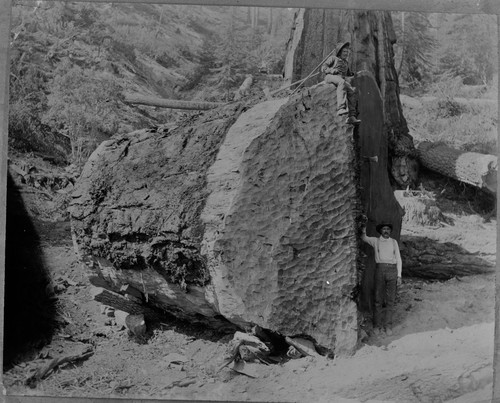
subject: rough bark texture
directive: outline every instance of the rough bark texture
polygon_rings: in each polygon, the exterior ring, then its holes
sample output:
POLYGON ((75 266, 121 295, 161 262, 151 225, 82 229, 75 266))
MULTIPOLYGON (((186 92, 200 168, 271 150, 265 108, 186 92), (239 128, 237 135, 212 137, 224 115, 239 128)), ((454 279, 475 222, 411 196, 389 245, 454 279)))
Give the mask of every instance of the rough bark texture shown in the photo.
MULTIPOLYGON (((288 44, 288 52, 285 68, 285 80, 293 82, 305 77, 333 50, 339 41, 346 40, 351 41, 352 59, 351 71, 368 70, 375 78, 382 96, 384 123, 389 149, 389 170, 393 181, 399 188, 416 185, 418 173, 418 165, 412 137, 410 136, 399 98, 399 85, 394 63, 394 54, 392 46, 396 40, 391 18, 389 12, 375 11, 345 11, 321 9, 308 9, 297 12, 291 37, 288 44)), ((322 75, 306 81, 305 85, 312 85, 322 80, 322 75)))
POLYGON ((209 112, 170 131, 151 132, 144 130, 114 138, 102 144, 90 158, 77 185, 70 208, 75 239, 81 254, 91 260, 92 277, 99 285, 119 294, 124 283, 143 292, 144 303, 190 319, 201 317, 216 321, 222 316, 242 327, 253 324, 287 335, 309 335, 320 345, 341 354, 351 353, 357 344, 357 310, 351 294, 356 284, 357 251, 354 221, 357 207, 354 151, 351 127, 334 114, 336 98, 329 85, 322 85, 301 92, 290 99, 267 101, 246 111, 237 103, 209 112))
POLYGON ((498 160, 497 156, 470 152, 466 152, 454 149, 442 143, 423 142, 418 145, 418 152, 419 158, 423 166, 431 170, 439 173, 443 175, 477 187, 496 195, 497 185, 497 172, 498 160))
MULTIPOLYGON (((359 181, 360 187, 359 193, 362 207, 368 218, 367 231, 368 236, 379 236, 375 229, 376 225, 381 222, 390 222, 393 226, 392 237, 399 241, 403 211, 396 199, 392 190, 387 169, 388 157, 387 135, 384 129, 384 117, 381 96, 374 79, 366 72, 357 77, 355 83, 360 93, 359 114, 360 120, 358 144, 360 167, 359 181)), ((373 248, 361 242, 363 274, 361 284, 360 308, 367 311, 371 311, 373 307, 373 289, 375 269, 374 253, 373 248)))
POLYGON ((457 276, 463 276, 495 272, 494 255, 492 262, 490 257, 484 257, 477 254, 470 253, 458 245, 448 242, 442 243, 435 240, 419 236, 410 236, 406 235, 401 238, 401 251, 403 263, 403 277, 415 277, 427 279, 447 280, 457 276))

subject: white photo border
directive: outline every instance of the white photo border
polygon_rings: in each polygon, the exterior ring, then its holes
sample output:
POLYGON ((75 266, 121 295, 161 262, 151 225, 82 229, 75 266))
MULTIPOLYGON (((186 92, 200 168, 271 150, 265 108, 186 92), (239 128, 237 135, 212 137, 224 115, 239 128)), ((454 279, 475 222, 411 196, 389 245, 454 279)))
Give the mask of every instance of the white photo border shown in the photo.
MULTIPOLYGON (((497 42, 500 56, 500 1, 496 0, 271 0, 155 0, 151 1, 133 0, 114 0, 113 3, 140 3, 229 6, 275 7, 284 8, 320 8, 365 10, 410 11, 433 13, 474 14, 484 14, 497 15, 497 42)), ((12 0, 0 0, 0 263, 0 323, 4 324, 4 311, 5 249, 7 174, 9 89, 9 53, 12 0)), ((1 383, 2 389, 0 399, 8 403, 46 403, 71 401, 72 403, 111 402, 124 402, 137 403, 158 402, 158 399, 78 398, 42 396, 29 396, 9 395, 1 383)), ((500 265, 497 258, 496 267, 495 304, 495 324, 493 370, 493 385, 492 402, 500 402, 500 265)), ((75 0, 79 2, 95 2, 110 3, 110 0, 75 0)), ((0 348, 3 353, 3 324, 0 330, 0 348)), ((500 127, 497 127, 497 144, 500 144, 500 127)), ((499 225, 497 225, 497 250, 500 237, 499 225)), ((3 368, 3 354, 0 354, 0 368, 3 368)), ((500 194, 500 186, 497 186, 497 201, 500 194)), ((179 400, 160 400, 172 402, 182 402, 179 400)), ((497 224, 500 214, 497 207, 497 224)), ((500 90, 499 95, 498 105, 500 105, 500 90)))

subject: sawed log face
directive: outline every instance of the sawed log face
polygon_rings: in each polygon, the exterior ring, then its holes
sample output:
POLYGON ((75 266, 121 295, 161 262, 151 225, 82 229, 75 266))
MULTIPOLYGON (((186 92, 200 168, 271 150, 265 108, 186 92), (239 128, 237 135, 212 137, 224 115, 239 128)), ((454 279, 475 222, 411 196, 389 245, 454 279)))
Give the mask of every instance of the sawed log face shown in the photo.
POLYGON ((342 355, 352 353, 357 343, 357 307, 351 296, 356 283, 357 242, 354 221, 357 205, 356 167, 352 128, 336 115, 336 95, 333 85, 320 85, 304 90, 290 99, 266 101, 246 111, 236 104, 210 111, 195 120, 170 131, 152 133, 145 130, 114 138, 102 144, 90 158, 77 185, 70 208, 75 239, 82 254, 101 263, 92 265, 92 276, 99 278, 99 286, 119 293, 124 283, 142 291, 149 305, 192 319, 201 316, 215 319, 221 315, 241 327, 253 324, 287 335, 308 334, 319 344, 342 355))

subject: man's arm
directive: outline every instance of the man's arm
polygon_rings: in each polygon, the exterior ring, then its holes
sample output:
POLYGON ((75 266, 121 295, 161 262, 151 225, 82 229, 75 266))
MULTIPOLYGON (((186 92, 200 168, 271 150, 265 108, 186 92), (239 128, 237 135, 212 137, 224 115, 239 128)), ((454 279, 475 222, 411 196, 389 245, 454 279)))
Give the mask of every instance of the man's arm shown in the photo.
POLYGON ((366 226, 363 226, 362 228, 362 232, 361 239, 373 247, 375 246, 376 240, 378 238, 372 237, 368 237, 366 234, 366 226))
POLYGON ((395 239, 394 241, 395 253, 397 264, 398 281, 398 285, 400 285, 402 280, 402 261, 399 248, 398 242, 395 239))
POLYGON ((325 62, 322 66, 321 69, 322 72, 328 74, 338 74, 337 67, 337 62, 338 58, 332 55, 325 62))

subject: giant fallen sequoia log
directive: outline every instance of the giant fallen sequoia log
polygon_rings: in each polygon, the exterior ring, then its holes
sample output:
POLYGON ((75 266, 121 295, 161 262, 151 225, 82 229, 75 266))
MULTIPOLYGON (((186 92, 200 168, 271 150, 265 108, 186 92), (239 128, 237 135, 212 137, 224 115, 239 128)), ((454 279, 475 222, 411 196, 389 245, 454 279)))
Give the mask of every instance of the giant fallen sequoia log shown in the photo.
POLYGON ((496 195, 498 160, 496 156, 471 152, 466 152, 454 149, 442 143, 435 143, 426 141, 418 144, 418 152, 419 158, 423 166, 431 170, 439 173, 443 175, 477 187, 496 195))
POLYGON ((355 218, 357 214, 356 165, 352 128, 336 115, 336 96, 331 85, 318 85, 286 99, 266 101, 249 109, 238 103, 227 105, 186 121, 174 129, 154 132, 146 130, 116 136, 100 145, 88 161, 77 184, 70 207, 74 239, 82 257, 88 262, 89 275, 93 284, 107 290, 108 303, 112 304, 112 293, 124 294, 124 289, 134 289, 142 304, 192 320, 218 321, 222 317, 243 328, 255 324, 286 336, 309 335, 320 345, 341 354, 352 353, 357 343, 357 307, 351 296, 356 284, 357 248, 355 218))

